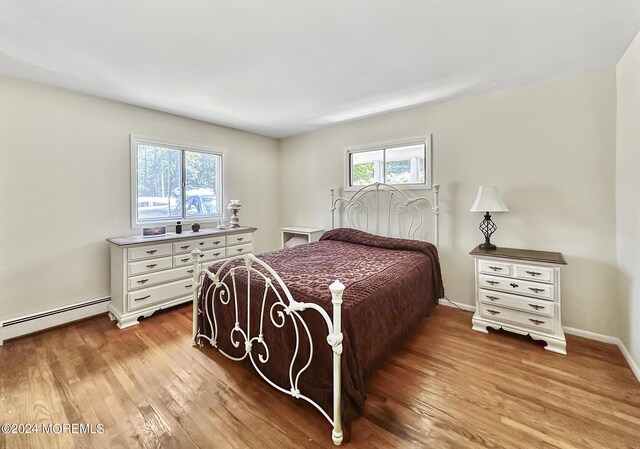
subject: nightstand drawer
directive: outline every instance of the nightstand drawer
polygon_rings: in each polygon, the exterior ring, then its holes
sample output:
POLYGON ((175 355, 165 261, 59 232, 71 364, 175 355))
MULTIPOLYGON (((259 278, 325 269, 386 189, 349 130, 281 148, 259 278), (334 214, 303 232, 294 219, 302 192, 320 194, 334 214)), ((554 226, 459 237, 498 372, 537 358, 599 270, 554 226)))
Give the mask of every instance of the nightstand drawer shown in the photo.
POLYGON ((514 264, 514 276, 523 279, 529 279, 534 280, 539 282, 552 283, 553 281, 553 269, 546 267, 526 265, 514 264))
POLYGON ((132 276, 172 268, 171 257, 166 257, 159 259, 152 259, 128 264, 128 272, 129 276, 132 276))
POLYGON ((554 286, 550 285, 509 278, 502 278, 484 275, 479 275, 479 286, 486 289, 497 290, 520 294, 550 300, 554 300, 554 286))
POLYGON ((502 322, 509 322, 529 328, 534 329, 539 332, 553 332, 554 319, 508 309, 485 304, 481 304, 481 311, 480 313, 482 317, 490 320, 494 320, 502 322))
POLYGON ((231 235, 227 236, 227 245, 236 245, 250 243, 252 240, 252 233, 245 233, 243 234, 239 234, 231 235))
POLYGON ((226 249, 226 257, 231 257, 243 254, 252 252, 252 244, 250 243, 248 244, 240 245, 228 247, 226 249))
POLYGON ((549 301, 541 300, 537 300, 525 297, 490 291, 479 289, 479 299, 481 303, 486 304, 505 307, 536 314, 552 317, 554 314, 554 303, 549 301))
POLYGON ((164 244, 152 245, 135 248, 128 249, 128 260, 131 261, 141 260, 150 258, 166 256, 171 255, 171 243, 166 243, 164 244))
POLYGON ((479 260, 479 272, 484 273, 497 275, 504 276, 512 276, 513 272, 512 264, 503 262, 499 262, 490 260, 479 260))

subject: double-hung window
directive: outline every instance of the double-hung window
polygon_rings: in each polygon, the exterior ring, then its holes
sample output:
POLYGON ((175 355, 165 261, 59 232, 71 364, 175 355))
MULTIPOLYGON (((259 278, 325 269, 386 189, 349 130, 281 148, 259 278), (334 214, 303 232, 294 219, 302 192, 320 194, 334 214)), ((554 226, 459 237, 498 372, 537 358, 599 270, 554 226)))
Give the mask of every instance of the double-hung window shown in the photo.
POLYGON ((223 214, 225 150, 172 142, 132 135, 131 139, 132 219, 132 226, 137 227, 149 224, 166 224, 178 221, 203 221, 219 219, 223 214))
POLYGON ((345 190, 356 190, 364 186, 377 182, 399 186, 403 189, 430 189, 432 184, 431 177, 431 135, 406 140, 349 147, 345 149, 345 190))

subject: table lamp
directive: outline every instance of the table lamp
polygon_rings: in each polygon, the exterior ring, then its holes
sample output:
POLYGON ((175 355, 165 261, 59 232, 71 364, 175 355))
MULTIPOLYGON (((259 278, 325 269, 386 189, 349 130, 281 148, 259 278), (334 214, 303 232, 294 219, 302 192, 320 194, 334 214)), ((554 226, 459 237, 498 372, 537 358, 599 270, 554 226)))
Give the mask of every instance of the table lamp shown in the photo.
POLYGON ((496 186, 480 186, 474 203, 469 212, 485 212, 483 221, 480 223, 479 228, 485 237, 485 242, 479 245, 479 248, 485 250, 495 250, 497 247, 490 242, 490 236, 496 231, 497 226, 492 222, 490 212, 508 212, 509 210, 500 197, 496 186))

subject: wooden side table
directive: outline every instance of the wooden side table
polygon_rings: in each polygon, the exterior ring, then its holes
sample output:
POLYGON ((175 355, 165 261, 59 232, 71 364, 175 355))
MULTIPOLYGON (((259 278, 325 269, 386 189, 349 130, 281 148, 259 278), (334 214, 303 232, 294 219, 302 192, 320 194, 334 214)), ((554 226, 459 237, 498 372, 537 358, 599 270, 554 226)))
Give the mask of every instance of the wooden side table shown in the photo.
POLYGON ((474 257, 476 284, 476 309, 472 321, 474 330, 488 334, 487 327, 499 328, 522 335, 530 335, 533 339, 547 341, 546 350, 566 355, 566 341, 561 321, 561 267, 566 264, 561 253, 508 248, 498 248, 494 250, 482 250, 477 247, 469 253, 474 257))
POLYGON ((281 230, 281 245, 283 249, 285 244, 290 238, 298 236, 298 237, 303 237, 306 241, 306 243, 311 243, 319 240, 319 239, 325 231, 321 229, 305 227, 282 227, 281 230))

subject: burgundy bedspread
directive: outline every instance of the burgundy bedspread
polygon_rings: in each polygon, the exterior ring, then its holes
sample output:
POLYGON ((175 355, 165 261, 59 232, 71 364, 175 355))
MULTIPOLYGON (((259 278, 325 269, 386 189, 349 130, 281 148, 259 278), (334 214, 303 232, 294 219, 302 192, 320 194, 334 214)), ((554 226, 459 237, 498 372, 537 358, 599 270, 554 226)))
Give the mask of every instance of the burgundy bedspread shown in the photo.
MULTIPOLYGON (((338 278, 346 287, 343 297, 342 314, 343 347, 342 364, 342 400, 343 422, 347 424, 362 414, 366 395, 365 384, 376 368, 403 340, 429 312, 433 304, 444 295, 437 250, 432 244, 421 241, 386 238, 351 229, 338 229, 325 233, 319 242, 258 255, 279 274, 297 302, 316 302, 332 316, 330 284, 338 278)), ((301 376, 299 386, 301 393, 316 401, 331 417, 332 413, 332 350, 326 342, 327 326, 315 310, 301 312, 314 341, 314 355, 311 365, 301 376)), ((258 365, 269 378, 289 391, 289 366, 295 347, 295 330, 290 318, 282 328, 274 327, 268 315, 271 306, 277 299, 271 291, 267 297, 263 334, 270 353, 268 363, 260 364, 257 355, 266 353, 261 345, 254 344, 252 352, 258 365)), ((206 298, 208 279, 200 297, 198 332, 210 335, 209 321, 205 316, 205 303, 212 320, 212 300, 219 328, 217 342, 220 349, 233 356, 242 356, 244 348, 242 337, 235 332, 236 340, 240 340, 239 348, 233 347, 229 337, 236 317, 232 297, 229 305, 223 305, 219 298, 206 298)), ((251 275, 251 336, 259 333, 260 312, 265 282, 251 275)), ((240 326, 246 329, 246 311, 247 281, 243 269, 236 272, 240 326)), ((303 335, 299 355, 294 366, 294 373, 303 366, 308 358, 309 348, 303 335)), ((220 264, 210 268, 214 273, 220 264)))

